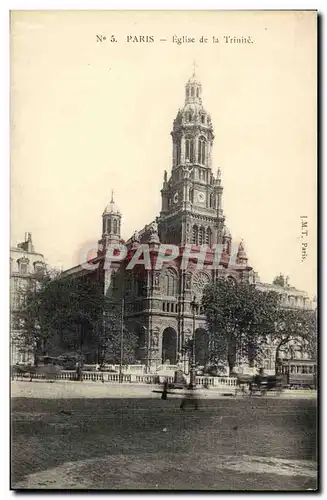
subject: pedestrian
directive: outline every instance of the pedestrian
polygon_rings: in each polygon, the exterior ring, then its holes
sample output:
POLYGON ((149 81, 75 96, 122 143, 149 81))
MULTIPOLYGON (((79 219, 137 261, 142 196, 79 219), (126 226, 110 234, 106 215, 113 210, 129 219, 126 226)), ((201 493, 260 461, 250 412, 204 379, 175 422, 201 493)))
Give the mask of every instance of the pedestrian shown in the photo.
POLYGON ((76 365, 76 376, 78 381, 82 381, 82 372, 80 362, 77 362, 76 365))
POLYGON ((193 405, 195 410, 199 410, 198 398, 194 388, 190 385, 186 388, 186 392, 181 404, 180 407, 181 410, 184 410, 187 405, 193 405))
POLYGON ((163 400, 167 400, 168 388, 168 381, 169 380, 165 379, 163 387, 163 390, 161 398, 163 400))

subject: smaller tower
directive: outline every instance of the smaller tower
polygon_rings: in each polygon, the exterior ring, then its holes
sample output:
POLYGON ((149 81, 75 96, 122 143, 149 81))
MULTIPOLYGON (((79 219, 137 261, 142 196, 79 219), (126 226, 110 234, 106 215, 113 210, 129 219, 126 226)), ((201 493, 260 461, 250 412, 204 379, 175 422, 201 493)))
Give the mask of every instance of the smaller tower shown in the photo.
POLYGON ((106 248, 108 244, 120 241, 121 237, 121 214, 117 206, 114 201, 114 195, 112 190, 111 201, 106 207, 102 215, 102 243, 106 248))
POLYGON ((222 241, 224 249, 228 255, 232 255, 231 254, 232 236, 227 226, 225 224, 223 227, 222 241))
POLYGON ((237 254, 236 263, 240 265, 247 265, 248 261, 247 255, 245 250, 243 241, 242 239, 239 245, 237 254))

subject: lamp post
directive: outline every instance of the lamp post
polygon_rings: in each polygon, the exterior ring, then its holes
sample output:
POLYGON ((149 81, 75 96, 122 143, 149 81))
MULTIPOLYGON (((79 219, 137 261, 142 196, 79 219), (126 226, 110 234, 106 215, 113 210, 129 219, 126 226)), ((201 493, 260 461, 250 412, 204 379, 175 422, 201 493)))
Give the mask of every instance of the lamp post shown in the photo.
MULTIPOLYGON (((122 298, 121 301, 121 312, 120 333, 120 355, 119 376, 119 383, 123 382, 122 381, 123 356, 124 346, 124 298, 122 298)), ((111 298, 110 302, 112 305, 111 309, 111 313, 116 310, 116 305, 119 301, 120 299, 115 300, 111 298)), ((103 328, 105 328, 105 321, 103 324, 103 328)))
POLYGON ((120 360, 119 379, 119 383, 122 383, 123 379, 122 370, 123 364, 123 360, 124 340, 124 298, 122 298, 121 313, 121 334, 120 353, 120 360))
POLYGON ((190 388, 192 389, 196 389, 196 361, 195 340, 195 318, 196 312, 198 305, 195 297, 194 295, 192 303, 191 301, 191 306, 193 314, 193 332, 192 353, 192 363, 190 373, 190 388))

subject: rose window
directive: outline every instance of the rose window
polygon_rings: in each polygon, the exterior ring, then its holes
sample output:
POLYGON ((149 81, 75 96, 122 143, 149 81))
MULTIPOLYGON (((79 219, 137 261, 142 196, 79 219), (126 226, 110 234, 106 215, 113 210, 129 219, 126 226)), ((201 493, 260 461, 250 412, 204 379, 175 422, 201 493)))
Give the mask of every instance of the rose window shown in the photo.
POLYGON ((209 284, 210 280, 210 278, 204 273, 197 273, 193 278, 193 288, 194 292, 198 294, 202 294, 204 287, 209 284))

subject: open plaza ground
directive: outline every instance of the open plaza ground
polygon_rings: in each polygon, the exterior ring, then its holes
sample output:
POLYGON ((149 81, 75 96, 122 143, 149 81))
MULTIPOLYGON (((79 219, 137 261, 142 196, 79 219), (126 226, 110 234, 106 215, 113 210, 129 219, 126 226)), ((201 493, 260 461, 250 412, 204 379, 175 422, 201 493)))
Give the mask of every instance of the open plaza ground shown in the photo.
POLYGON ((166 401, 160 399, 160 394, 152 392, 152 386, 70 382, 16 382, 12 383, 12 449, 11 488, 62 489, 116 489, 173 490, 308 490, 317 488, 316 415, 316 399, 314 393, 294 391, 290 394, 244 397, 225 397, 213 391, 199 391, 199 410, 194 410, 192 406, 180 411, 181 398, 170 395, 166 401))

